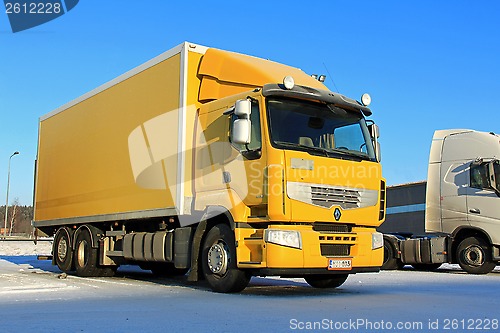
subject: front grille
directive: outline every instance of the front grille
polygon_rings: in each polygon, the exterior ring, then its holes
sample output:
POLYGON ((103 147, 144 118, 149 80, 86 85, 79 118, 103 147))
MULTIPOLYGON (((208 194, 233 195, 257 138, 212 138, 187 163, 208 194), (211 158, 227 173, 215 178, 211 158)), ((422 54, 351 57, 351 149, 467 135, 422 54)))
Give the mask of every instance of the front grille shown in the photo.
POLYGON ((350 225, 337 224, 329 223, 314 223, 313 226, 313 230, 318 232, 333 233, 351 233, 352 231, 352 226, 350 225))
POLYGON ((373 206, 379 203, 379 189, 372 190, 361 188, 351 188, 340 186, 336 186, 320 184, 293 182, 287 182, 287 194, 289 198, 295 200, 327 209, 330 209, 335 206, 344 209, 342 210, 361 208, 373 206))
POLYGON ((355 190, 329 187, 311 186, 312 203, 316 205, 324 207, 329 208, 335 205, 339 206, 344 209, 359 208, 360 198, 359 192, 355 190))
POLYGON ((352 245, 344 244, 320 244, 321 254, 322 256, 333 257, 342 257, 349 256, 350 254, 350 249, 352 245))

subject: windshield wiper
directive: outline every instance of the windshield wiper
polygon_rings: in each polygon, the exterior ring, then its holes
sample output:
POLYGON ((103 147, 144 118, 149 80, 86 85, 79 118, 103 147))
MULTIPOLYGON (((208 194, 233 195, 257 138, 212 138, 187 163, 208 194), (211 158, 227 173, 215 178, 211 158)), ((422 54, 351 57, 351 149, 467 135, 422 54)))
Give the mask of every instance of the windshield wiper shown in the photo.
POLYGON ((298 147, 310 152, 311 151, 317 152, 327 157, 329 157, 329 151, 326 149, 318 147, 305 145, 297 143, 286 142, 280 141, 276 141, 276 144, 289 147, 298 147))
POLYGON ((366 159, 369 159, 369 156, 366 154, 362 152, 359 152, 351 150, 337 149, 332 149, 327 151, 337 153, 339 153, 341 154, 354 156, 366 159))
POLYGON ((305 145, 297 143, 285 142, 281 141, 277 141, 274 143, 284 146, 288 147, 299 148, 308 152, 315 152, 327 157, 338 156, 350 159, 360 160, 365 159, 369 160, 369 157, 365 154, 360 152, 360 153, 353 151, 349 150, 337 149, 330 149, 319 147, 305 145))

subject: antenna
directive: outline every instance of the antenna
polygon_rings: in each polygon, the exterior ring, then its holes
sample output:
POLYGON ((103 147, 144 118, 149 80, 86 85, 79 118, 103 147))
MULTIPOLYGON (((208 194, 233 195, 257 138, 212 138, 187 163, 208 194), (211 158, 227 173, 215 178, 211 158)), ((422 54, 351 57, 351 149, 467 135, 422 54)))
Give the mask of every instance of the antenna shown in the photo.
POLYGON ((327 70, 328 75, 334 86, 337 93, 340 93, 339 90, 336 85, 333 79, 333 77, 330 73, 325 63, 323 61, 323 67, 324 65, 326 72, 327 70))

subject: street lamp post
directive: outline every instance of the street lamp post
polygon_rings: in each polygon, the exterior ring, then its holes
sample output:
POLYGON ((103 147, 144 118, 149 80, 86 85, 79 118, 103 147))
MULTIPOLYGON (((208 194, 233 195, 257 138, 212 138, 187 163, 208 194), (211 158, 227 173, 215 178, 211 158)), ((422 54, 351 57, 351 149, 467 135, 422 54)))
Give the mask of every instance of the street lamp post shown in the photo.
POLYGON ((8 199, 9 195, 10 177, 10 165, 12 157, 19 154, 18 150, 11 155, 9 159, 8 170, 7 188, 6 199, 5 215, 4 226, 4 239, 6 239, 7 222, 8 216, 8 199))

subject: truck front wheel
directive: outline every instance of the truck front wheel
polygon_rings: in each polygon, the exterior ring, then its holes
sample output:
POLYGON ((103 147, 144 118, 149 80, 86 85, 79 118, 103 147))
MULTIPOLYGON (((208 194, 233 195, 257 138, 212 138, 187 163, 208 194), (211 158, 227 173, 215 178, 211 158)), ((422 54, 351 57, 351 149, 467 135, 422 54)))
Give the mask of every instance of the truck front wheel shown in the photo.
POLYGON ((488 243, 481 238, 477 237, 470 237, 463 240, 459 245, 457 249, 457 257, 460 267, 467 272, 473 274, 486 274, 492 271, 495 267, 496 263, 492 262, 491 249, 488 243))
POLYGON ((213 291, 225 293, 242 291, 248 285, 250 278, 249 274, 237 268, 236 257, 235 239, 234 234, 230 228, 224 224, 217 224, 207 234, 203 243, 202 254, 202 266, 204 275, 213 291))
POLYGON ((335 276, 327 275, 314 275, 305 277, 306 282, 311 286, 315 288, 336 288, 342 285, 348 278, 348 274, 333 275, 335 276))

